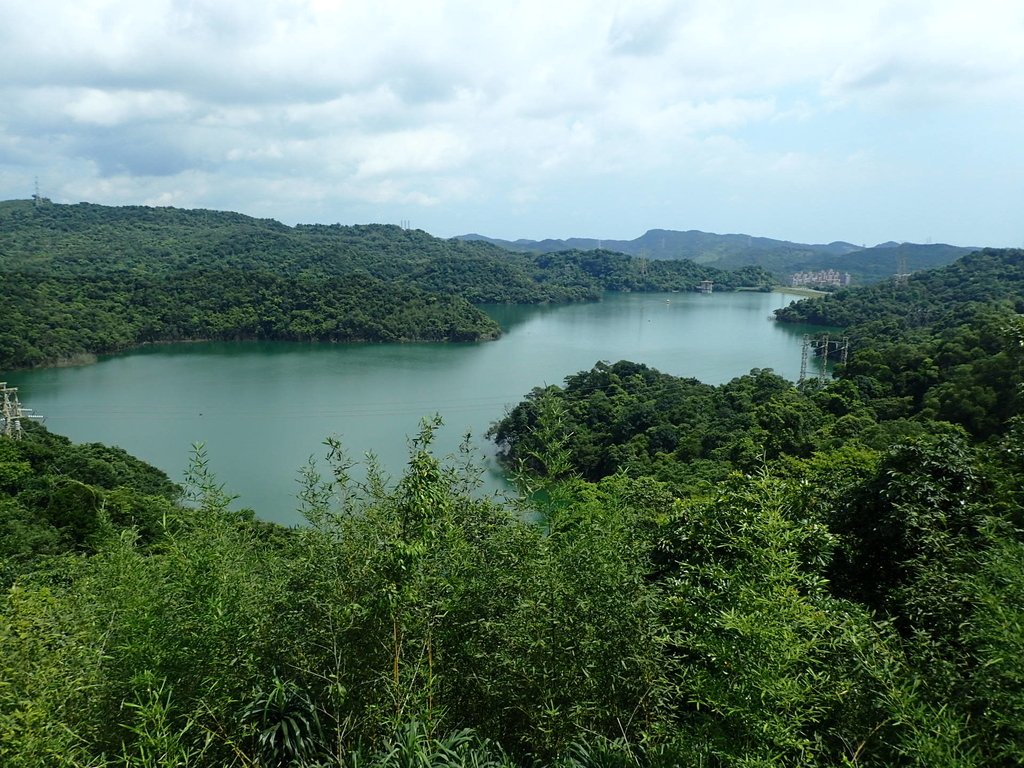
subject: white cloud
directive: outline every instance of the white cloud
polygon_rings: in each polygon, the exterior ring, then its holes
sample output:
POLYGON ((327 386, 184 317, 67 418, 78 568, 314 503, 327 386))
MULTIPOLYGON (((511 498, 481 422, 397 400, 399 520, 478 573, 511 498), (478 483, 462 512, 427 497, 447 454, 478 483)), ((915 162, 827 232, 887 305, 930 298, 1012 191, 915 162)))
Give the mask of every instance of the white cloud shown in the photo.
POLYGON ((183 94, 165 91, 141 91, 103 90, 89 88, 79 90, 66 103, 64 109, 67 115, 77 122, 108 127, 129 122, 153 122, 187 117, 191 109, 189 99, 183 94))
MULTIPOLYGON (((407 219, 408 207, 429 209, 439 229, 473 211, 495 220, 482 206, 515 200, 518 226, 551 221, 553 202, 544 189, 573 190, 575 210, 592 211, 595 227, 621 211, 622 184, 648 183, 683 202, 718 189, 722 200, 744 200, 744 190, 758 183, 767 195, 792 195, 790 222, 798 238, 804 194, 822 195, 821 175, 850 171, 849 157, 875 159, 857 167, 858 186, 873 205, 884 206, 894 177, 909 178, 941 149, 936 143, 903 141, 905 126, 978 111, 1004 127, 997 138, 982 121, 950 128, 937 159, 948 165, 946 188, 965 172, 955 145, 983 142, 1001 160, 992 169, 1024 166, 1008 122, 1024 127, 1024 7, 1014 0, 904 0, 691 0, 582 0, 479 3, 468 0, 381 0, 377 2, 258 0, 39 0, 7 7, 0 31, 0 186, 5 196, 25 196, 20 169, 33 169, 56 186, 71 173, 85 175, 66 188, 110 204, 162 199, 184 205, 230 208, 295 220, 342 220, 366 201, 407 219)), ((949 202, 921 200, 922 209, 949 202)), ((522 230, 521 236, 557 234, 522 230)))
POLYGON ((441 128, 433 128, 375 135, 357 142, 354 149, 360 159, 355 177, 362 179, 400 174, 416 174, 430 172, 443 172, 460 168, 469 159, 469 149, 464 141, 454 131, 441 128))

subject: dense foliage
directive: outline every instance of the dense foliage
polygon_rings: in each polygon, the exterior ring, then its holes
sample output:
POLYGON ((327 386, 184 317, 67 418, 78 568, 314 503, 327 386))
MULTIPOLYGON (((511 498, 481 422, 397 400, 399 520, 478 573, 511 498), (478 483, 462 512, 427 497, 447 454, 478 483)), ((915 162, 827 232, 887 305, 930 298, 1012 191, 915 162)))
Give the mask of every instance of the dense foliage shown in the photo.
POLYGON ((69 205, 0 202, 0 263, 4 312, 0 319, 0 369, 50 364, 154 341, 189 339, 269 339, 339 341, 462 341, 495 338, 501 330, 473 302, 525 303, 597 300, 605 290, 692 290, 700 280, 712 279, 720 289, 770 284, 771 276, 757 268, 730 273, 689 263, 651 264, 609 251, 532 256, 510 254, 490 244, 445 240, 393 226, 290 226, 231 213, 138 207, 114 208, 85 204, 69 205))
MULTIPOLYGON (((167 478, 114 448, 76 446, 31 424, 20 442, 0 437, 0 498, 3 592, 0 598, 0 764, 7 766, 623 766, 1015 766, 1024 763, 1024 428, 1017 395, 1024 359, 1024 321, 1010 309, 1021 296, 1010 292, 988 305, 950 305, 939 323, 894 324, 888 335, 861 331, 854 355, 835 380, 794 385, 761 369, 718 387, 665 375, 636 362, 601 363, 558 386, 536 390, 495 426, 495 434, 520 469, 521 495, 506 500, 481 496, 471 455, 441 461, 429 450, 437 420, 423 422, 403 475, 390 486, 372 464, 359 484, 341 446, 329 439, 326 471, 307 465, 301 501, 307 525, 290 531, 259 523, 224 495, 198 450, 182 495, 167 478), (886 355, 927 344, 933 365, 904 370, 886 355)), ((1011 252, 988 256, 1012 270, 1017 256, 1011 252)))
POLYGON ((181 490, 161 472, 119 449, 97 444, 74 445, 66 438, 52 434, 32 423, 26 423, 29 440, 0 439, 0 583, 6 588, 18 574, 31 569, 48 557, 71 552, 92 552, 104 520, 123 528, 132 527, 141 541, 152 541, 157 535, 160 519, 180 496, 181 490))
POLYGON ((622 471, 635 475, 650 475, 690 488, 721 480, 733 470, 753 471, 767 460, 786 455, 805 456, 827 441, 835 419, 827 409, 855 410, 854 403, 831 403, 832 396, 796 390, 789 382, 768 370, 756 370, 719 387, 658 372, 642 364, 621 361, 615 364, 599 363, 590 371, 567 377, 564 387, 537 388, 491 430, 491 436, 504 450, 507 461, 535 473, 551 474, 538 457, 550 454, 549 446, 557 441, 571 457, 570 470, 593 482, 622 471), (557 433, 551 434, 551 424, 558 424, 557 433))
MULTIPOLYGON (((350 463, 332 442, 328 475, 307 466, 303 528, 274 533, 233 511, 199 457, 192 471, 186 507, 125 487, 120 492, 158 505, 161 514, 144 522, 116 520, 98 503, 88 546, 23 567, 0 601, 0 761, 9 766, 561 765, 566 766, 772 765, 847 766, 1017 765, 1024 756, 1021 623, 1024 618, 1024 541, 1020 529, 1021 434, 1012 432, 992 455, 974 450, 961 435, 908 439, 883 450, 849 447, 770 462, 752 474, 735 473, 705 492, 680 497, 658 480, 618 473, 594 484, 568 475, 527 499, 500 502, 474 494, 474 472, 436 459, 429 450, 433 424, 425 424, 411 451, 406 474, 389 488, 372 471, 365 485, 348 481, 350 463)), ((16 450, 31 453, 45 436, 33 429, 16 450)), ((567 452, 556 442, 544 465, 564 464, 567 452)))
MULTIPOLYGON (((829 383, 815 380, 794 386, 768 371, 754 371, 719 387, 670 376, 633 362, 603 363, 567 378, 564 385, 536 389, 491 429, 507 460, 533 482, 563 484, 577 477, 604 485, 615 478, 651 478, 686 507, 715 512, 675 540, 685 553, 675 562, 688 573, 708 573, 700 586, 714 599, 689 617, 688 633, 708 615, 725 617, 762 641, 757 657, 738 659, 735 634, 714 647, 707 683, 728 688, 730 677, 766 659, 781 665, 785 649, 808 648, 785 622, 795 616, 782 595, 816 596, 855 624, 858 610, 901 647, 902 660, 879 677, 878 637, 827 659, 833 671, 816 670, 807 658, 788 670, 779 665, 744 693, 760 697, 764 710, 752 721, 760 733, 772 732, 771 713, 787 723, 798 716, 771 698, 777 684, 791 694, 821 695, 850 660, 869 678, 845 683, 846 701, 839 709, 820 701, 819 710, 848 723, 879 705, 877 684, 891 685, 874 731, 843 758, 855 764, 1012 765, 1020 761, 1024 744, 1020 718, 1024 689, 1009 659, 1024 642, 1021 614, 1021 557, 1024 547, 1021 382, 1024 378, 1024 271, 1024 252, 983 250, 952 267, 913 277, 906 288, 891 284, 803 302, 779 313, 785 318, 836 325, 851 322, 852 356, 829 383), (747 578, 772 574, 771 565, 790 562, 819 592, 790 583, 753 618, 738 608, 758 590, 717 565, 750 545, 757 552, 747 578), (779 497, 785 499, 771 530, 789 544, 777 551, 748 515, 761 514, 779 497), (746 494, 719 502, 736 485, 746 494)), ((722 719, 722 754, 745 740, 743 724, 722 719)), ((809 754, 778 751, 767 762, 798 763, 809 754)), ((756 754, 761 739, 755 739, 733 755, 738 764, 756 754)), ((817 749, 831 737, 817 730, 813 742, 817 749)), ((809 764, 843 764, 819 754, 809 764)), ((837 637, 822 625, 812 637, 837 637)))
POLYGON ((796 302, 775 312, 781 321, 848 327, 874 322, 892 325, 895 332, 938 324, 946 324, 964 314, 995 303, 1007 303, 1018 311, 1024 308, 1024 251, 1017 249, 984 249, 967 255, 950 265, 937 269, 914 273, 901 285, 892 280, 871 287, 847 289, 816 299, 796 302))
POLYGON ((906 287, 886 285, 840 292, 833 296, 801 301, 777 312, 780 319, 851 326, 843 331, 852 339, 849 359, 829 385, 813 380, 796 387, 768 371, 754 371, 719 387, 666 375, 632 362, 598 363, 592 370, 567 377, 564 387, 537 388, 490 431, 510 461, 537 473, 546 471, 536 459, 555 438, 540 426, 557 421, 574 471, 593 481, 619 471, 656 476, 686 489, 703 480, 718 480, 734 468, 749 472, 761 463, 784 455, 800 457, 853 442, 872 448, 884 447, 898 437, 946 430, 954 424, 978 440, 1001 434, 1020 412, 1024 351, 1024 322, 1016 310, 1024 306, 1024 251, 985 251, 977 253, 950 267, 914 276, 906 287))
POLYGON ((1024 251, 985 249, 942 269, 912 275, 904 286, 888 283, 796 303, 776 312, 780 320, 843 326, 851 341, 850 362, 836 374, 843 380, 852 383, 884 418, 909 417, 950 421, 966 427, 976 438, 999 434, 1020 409, 1021 349, 1020 311, 1024 310, 1024 251))

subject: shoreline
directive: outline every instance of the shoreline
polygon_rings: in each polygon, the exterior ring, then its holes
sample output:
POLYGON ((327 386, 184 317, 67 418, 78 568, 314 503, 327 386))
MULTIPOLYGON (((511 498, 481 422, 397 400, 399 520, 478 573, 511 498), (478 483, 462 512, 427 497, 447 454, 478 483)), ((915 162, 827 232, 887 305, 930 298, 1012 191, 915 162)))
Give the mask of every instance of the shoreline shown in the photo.
POLYGON ((773 288, 773 292, 789 295, 793 295, 810 298, 815 298, 828 295, 831 292, 808 288, 792 286, 777 286, 773 288))
POLYGON ((495 334, 482 335, 476 339, 459 340, 449 339, 411 339, 405 338, 393 340, 339 339, 302 339, 239 337, 223 338, 190 338, 149 340, 102 352, 84 352, 34 365, 0 368, 6 374, 21 371, 77 367, 83 367, 95 364, 103 357, 122 355, 151 346, 182 344, 196 344, 220 342, 236 342, 240 343, 268 341, 301 344, 358 344, 362 345, 393 344, 397 345, 438 343, 442 344, 481 343, 501 340, 503 330, 495 334))

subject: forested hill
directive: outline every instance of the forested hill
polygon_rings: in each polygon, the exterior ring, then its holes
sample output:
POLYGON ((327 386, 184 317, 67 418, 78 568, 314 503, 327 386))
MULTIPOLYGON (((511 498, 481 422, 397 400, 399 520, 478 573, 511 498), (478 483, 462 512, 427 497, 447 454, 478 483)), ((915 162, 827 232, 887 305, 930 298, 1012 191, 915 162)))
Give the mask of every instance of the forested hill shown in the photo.
POLYGON ((586 250, 605 248, 635 256, 669 260, 688 260, 722 269, 736 269, 748 266, 757 266, 767 270, 783 280, 792 272, 832 269, 850 273, 856 283, 867 284, 888 278, 897 272, 902 262, 908 270, 930 269, 951 263, 974 249, 943 244, 884 243, 873 247, 866 247, 840 241, 824 244, 808 244, 740 234, 714 234, 695 230, 685 231, 654 229, 633 240, 600 240, 589 238, 508 241, 476 235, 463 235, 464 240, 492 243, 513 251, 542 253, 563 251, 567 248, 586 250))
MULTIPOLYGON (((393 484, 371 465, 367 482, 351 482, 344 448, 330 438, 328 466, 306 465, 299 498, 307 525, 289 531, 258 523, 231 503, 198 453, 185 480, 186 504, 165 477, 113 448, 71 445, 30 422, 22 440, 0 439, 0 765, 9 766, 210 766, 572 768, 701 766, 922 767, 1024 765, 1024 424, 1013 408, 988 436, 936 418, 871 371, 797 385, 758 369, 718 388, 660 373, 638 363, 616 362, 570 376, 565 387, 539 387, 495 429, 521 470, 522 495, 508 503, 479 494, 472 456, 441 462, 430 453, 434 419, 411 441, 407 470, 393 484)), ((975 338, 967 324, 950 353, 981 374, 994 359, 993 390, 1015 391, 1024 362, 1022 317, 1010 314, 975 338)))
POLYGON ((718 289, 769 285, 772 276, 756 267, 732 272, 694 264, 652 264, 608 251, 549 254, 511 254, 491 244, 437 239, 424 232, 385 225, 288 225, 228 212, 141 207, 114 207, 9 201, 0 203, 0 264, 5 311, 0 322, 0 369, 46 364, 90 354, 120 350, 140 343, 181 339, 263 339, 352 341, 475 340, 497 337, 500 328, 473 303, 524 303, 596 300, 605 290, 691 290, 700 280, 712 279, 718 289))
POLYGON ((913 277, 907 285, 857 289, 790 307, 782 317, 848 325, 852 357, 829 378, 792 383, 769 371, 756 370, 717 387, 653 370, 639 362, 598 363, 555 386, 537 387, 490 430, 503 454, 533 488, 544 488, 552 535, 568 537, 594 530, 592 509, 606 526, 633 503, 643 509, 653 543, 645 577, 661 586, 670 620, 658 636, 668 656, 655 669, 683 671, 674 694, 686 697, 673 711, 686 743, 708 751, 677 762, 686 765, 1008 766, 1024 764, 1024 423, 1021 384, 1024 374, 1024 251, 982 251, 945 270, 913 277))
POLYGON ((904 286, 892 281, 873 287, 843 291, 821 298, 805 300, 776 311, 780 321, 807 322, 843 328, 850 341, 850 359, 836 374, 873 399, 879 412, 888 418, 907 416, 948 421, 962 425, 977 437, 985 438, 1002 432, 1021 409, 1021 314, 1024 309, 1024 251, 1017 249, 984 249, 942 269, 911 275, 904 286))
POLYGON ((985 249, 967 255, 957 262, 938 269, 911 274, 904 285, 898 285, 892 280, 874 286, 839 291, 823 297, 796 302, 775 312, 779 320, 846 327, 871 321, 882 321, 919 326, 938 321, 951 312, 963 312, 965 307, 989 304, 995 302, 1007 302, 1019 312, 1024 310, 1024 251, 1017 249, 985 249))
MULTIPOLYGON (((299 501, 307 525, 289 531, 256 521, 233 506, 198 451, 182 490, 166 476, 114 448, 73 445, 30 422, 20 440, 0 435, 0 766, 804 766, 807 768, 1024 765, 1024 421, 1018 391, 1024 373, 1024 321, 1019 277, 1024 252, 981 252, 948 272, 802 306, 850 307, 855 349, 835 378, 797 384, 757 369, 719 387, 664 374, 637 362, 599 363, 556 386, 538 387, 492 433, 518 468, 522 495, 507 502, 478 493, 479 473, 471 456, 441 462, 430 452, 438 418, 411 439, 407 470, 394 483, 371 462, 365 482, 350 481, 352 463, 336 440, 328 439, 328 465, 303 467, 299 501)), ((5 321, 39 323, 72 334, 80 301, 135 320, 133 304, 184 312, 154 319, 153 332, 167 332, 169 321, 208 322, 207 311, 239 324, 281 305, 281 316, 314 323, 350 294, 357 310, 411 291, 393 306, 424 308, 441 297, 412 284, 385 281, 364 267, 337 275, 297 253, 288 267, 257 268, 251 260, 273 258, 271 248, 227 246, 275 236, 282 251, 298 230, 243 219, 249 237, 222 232, 222 248, 190 234, 188 249, 157 225, 130 255, 69 248, 82 234, 54 235, 46 249, 20 248, 26 264, 5 271, 5 321), (26 305, 9 303, 36 290, 52 316, 25 320, 26 305), (283 307, 314 295, 326 305, 288 316, 283 307), (187 282, 179 265, 201 250, 187 282)), ((628 257, 580 252, 510 263, 551 291, 651 278, 654 270, 630 272, 628 257)), ((383 252, 397 237, 423 237, 374 227, 383 252)), ((369 260, 412 264, 411 250, 369 260)))

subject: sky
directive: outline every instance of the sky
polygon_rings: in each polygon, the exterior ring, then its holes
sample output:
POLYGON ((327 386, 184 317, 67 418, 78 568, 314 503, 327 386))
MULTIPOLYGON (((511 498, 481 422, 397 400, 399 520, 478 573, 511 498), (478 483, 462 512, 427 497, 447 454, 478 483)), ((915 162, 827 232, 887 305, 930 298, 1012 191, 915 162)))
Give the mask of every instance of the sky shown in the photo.
POLYGON ((748 234, 805 242, 941 242, 969 246, 1024 247, 1024 2, 1009 0, 521 0, 0 0, 0 199, 28 199, 36 189, 55 202, 221 209, 294 223, 402 223, 444 238, 472 232, 502 238, 634 238, 653 228, 748 234))

